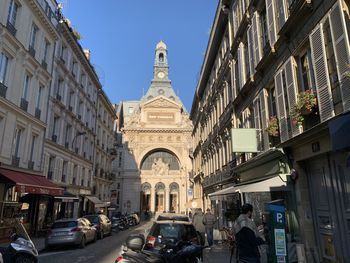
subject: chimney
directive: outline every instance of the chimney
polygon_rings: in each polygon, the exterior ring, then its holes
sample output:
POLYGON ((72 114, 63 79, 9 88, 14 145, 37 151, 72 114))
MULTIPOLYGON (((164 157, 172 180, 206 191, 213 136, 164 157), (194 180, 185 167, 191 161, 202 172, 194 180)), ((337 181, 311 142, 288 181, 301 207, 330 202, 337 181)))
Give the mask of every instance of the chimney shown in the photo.
POLYGON ((83 50, 86 57, 90 62, 91 53, 90 49, 85 49, 83 50))

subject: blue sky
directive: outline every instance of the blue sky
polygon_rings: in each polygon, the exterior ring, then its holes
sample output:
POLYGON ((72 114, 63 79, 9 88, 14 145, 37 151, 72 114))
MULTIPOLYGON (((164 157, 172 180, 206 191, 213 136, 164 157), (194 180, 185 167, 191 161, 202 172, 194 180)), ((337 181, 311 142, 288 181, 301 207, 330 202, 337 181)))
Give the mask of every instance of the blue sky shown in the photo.
POLYGON ((123 100, 139 100, 149 87, 153 74, 154 51, 157 43, 162 40, 167 44, 170 69, 169 73, 174 90, 180 97, 188 111, 190 111, 196 85, 203 60, 218 0, 99 0, 57 0, 64 4, 63 13, 71 22, 72 26, 79 31, 82 37, 80 41, 83 48, 90 48, 92 55, 91 61, 100 77, 104 89, 112 103, 118 103, 123 100))

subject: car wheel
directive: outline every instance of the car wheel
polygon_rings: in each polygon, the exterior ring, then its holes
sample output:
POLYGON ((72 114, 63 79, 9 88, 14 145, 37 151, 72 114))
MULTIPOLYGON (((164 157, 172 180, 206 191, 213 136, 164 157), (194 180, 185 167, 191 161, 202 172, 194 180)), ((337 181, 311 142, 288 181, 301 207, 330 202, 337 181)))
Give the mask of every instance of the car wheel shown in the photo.
POLYGON ((85 248, 86 244, 86 239, 84 235, 81 240, 80 247, 81 248, 85 248))
POLYGON ((35 263, 35 261, 31 256, 23 255, 19 255, 17 256, 16 257, 14 263, 35 263))

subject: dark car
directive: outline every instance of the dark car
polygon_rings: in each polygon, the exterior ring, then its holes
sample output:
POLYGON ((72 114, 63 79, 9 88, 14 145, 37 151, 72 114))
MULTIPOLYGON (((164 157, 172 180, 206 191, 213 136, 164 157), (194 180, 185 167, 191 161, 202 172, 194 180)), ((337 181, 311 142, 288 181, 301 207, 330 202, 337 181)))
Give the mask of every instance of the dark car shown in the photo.
POLYGON ((158 216, 156 220, 157 221, 163 221, 167 220, 178 221, 190 222, 190 220, 188 216, 183 214, 167 213, 163 213, 159 215, 158 216))
POLYGON ((170 243, 175 244, 179 241, 189 241, 195 244, 200 245, 200 240, 199 235, 194 226, 189 222, 181 221, 165 220, 163 221, 156 221, 153 225, 147 237, 146 242, 144 249, 159 249, 162 244, 166 244, 170 242, 170 243))
POLYGON ((108 217, 102 214, 96 214, 92 215, 87 215, 83 217, 86 218, 95 226, 98 236, 99 239, 104 239, 102 238, 106 235, 111 235, 112 233, 112 224, 108 217))

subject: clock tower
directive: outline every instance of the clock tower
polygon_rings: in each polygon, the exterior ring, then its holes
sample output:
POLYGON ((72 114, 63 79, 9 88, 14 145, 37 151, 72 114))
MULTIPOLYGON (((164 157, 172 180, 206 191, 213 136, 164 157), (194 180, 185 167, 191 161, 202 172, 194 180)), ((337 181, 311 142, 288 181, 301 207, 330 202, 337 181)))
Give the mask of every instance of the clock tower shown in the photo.
POLYGON ((163 96, 174 101, 183 105, 181 101, 174 91, 168 74, 169 72, 168 57, 168 53, 166 44, 162 40, 156 46, 155 53, 155 57, 153 69, 153 78, 150 86, 147 92, 140 101, 147 101, 152 99, 158 96, 163 96))

